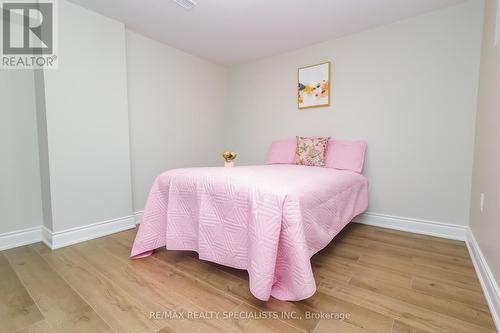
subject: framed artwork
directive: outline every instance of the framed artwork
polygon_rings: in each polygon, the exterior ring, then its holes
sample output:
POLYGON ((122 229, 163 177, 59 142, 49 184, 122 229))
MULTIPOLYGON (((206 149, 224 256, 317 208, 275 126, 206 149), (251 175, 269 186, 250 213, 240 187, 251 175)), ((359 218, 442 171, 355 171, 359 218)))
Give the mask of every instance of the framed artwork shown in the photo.
POLYGON ((331 62, 325 62, 319 64, 303 67, 298 69, 298 88, 297 92, 298 104, 298 108, 301 109, 330 106, 330 72, 331 62))
POLYGON ((500 40, 500 1, 497 1, 497 11, 495 27, 495 33, 494 48, 500 40))

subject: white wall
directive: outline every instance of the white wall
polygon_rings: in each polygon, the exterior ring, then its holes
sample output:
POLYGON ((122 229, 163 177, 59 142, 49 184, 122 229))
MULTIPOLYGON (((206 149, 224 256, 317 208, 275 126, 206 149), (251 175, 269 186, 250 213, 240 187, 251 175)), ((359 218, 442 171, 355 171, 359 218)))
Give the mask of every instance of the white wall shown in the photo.
POLYGON ((227 89, 227 71, 224 67, 216 65, 127 30, 126 32, 129 112, 130 116, 130 136, 134 207, 136 211, 142 210, 151 186, 156 176, 169 168, 220 165, 222 161, 220 154, 223 150, 224 113, 227 89))
POLYGON ((50 172, 48 146, 48 139, 46 113, 45 94, 44 71, 41 69, 35 69, 34 74, 35 94, 36 110, 38 145, 38 156, 40 176, 41 186, 41 200, 43 216, 43 226, 49 230, 53 230, 52 207, 50 185, 50 172))
MULTIPOLYGON (((472 231, 487 261, 498 284, 500 284, 500 250, 498 237, 500 233, 500 152, 499 146, 500 140, 500 91, 500 43, 494 45, 495 21, 497 1, 493 0, 487 0, 485 9, 484 30, 482 50, 480 80, 477 118, 472 191, 471 200, 471 214, 470 218, 472 231), (480 193, 485 195, 483 212, 480 211, 480 193)), ((500 25, 497 20, 496 24, 500 25)))
POLYGON ((365 173, 370 180, 370 212, 463 225, 468 225, 474 131, 482 19, 482 1, 470 1, 464 4, 401 21, 340 39, 334 40, 233 68, 230 80, 230 104, 227 110, 227 146, 239 153, 238 164, 263 164, 269 143, 273 140, 297 135, 328 136, 344 139, 364 139, 369 141, 365 173), (296 104, 296 68, 328 60, 333 63, 332 74, 333 91, 331 107, 298 111, 296 104))
POLYGON ((48 158, 53 231, 57 231, 126 216, 132 214, 127 93, 126 79, 125 30, 123 24, 65 1, 59 1, 59 69, 44 71, 45 98, 48 144, 48 158))
POLYGON ((22 229, 39 226, 42 222, 42 216, 40 182, 36 125, 36 117, 34 79, 33 70, 0 70, 0 195, 0 210, 2 218, 0 225, 0 234, 22 229))

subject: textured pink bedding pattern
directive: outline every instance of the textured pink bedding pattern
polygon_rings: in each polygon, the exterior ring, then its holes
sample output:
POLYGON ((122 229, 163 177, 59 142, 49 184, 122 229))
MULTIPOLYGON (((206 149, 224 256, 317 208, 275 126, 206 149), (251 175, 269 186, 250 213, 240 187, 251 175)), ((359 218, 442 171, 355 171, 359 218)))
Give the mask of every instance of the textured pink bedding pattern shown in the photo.
POLYGON ((314 167, 290 165, 265 165, 228 168, 195 168, 170 170, 157 177, 150 192, 131 254, 134 259, 150 255, 154 249, 165 246, 172 250, 190 250, 197 251, 201 259, 248 271, 251 293, 259 299, 267 300, 272 296, 281 300, 301 300, 312 296, 316 289, 310 261, 310 257, 329 243, 337 233, 357 215, 365 211, 368 204, 368 180, 363 176, 351 171, 314 167))

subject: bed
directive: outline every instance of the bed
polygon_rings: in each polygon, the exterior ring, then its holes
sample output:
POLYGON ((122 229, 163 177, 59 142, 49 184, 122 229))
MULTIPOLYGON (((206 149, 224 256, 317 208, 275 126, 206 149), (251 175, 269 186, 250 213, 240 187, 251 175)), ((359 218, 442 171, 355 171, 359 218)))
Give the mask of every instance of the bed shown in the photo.
POLYGON ((138 232, 134 241, 131 257, 137 259, 151 255, 156 248, 165 247, 170 250, 192 250, 198 253, 200 259, 248 271, 250 292, 257 298, 266 301, 272 296, 278 299, 295 301, 309 298, 317 291, 309 258, 325 247, 353 218, 366 210, 368 203, 368 181, 363 175, 352 171, 327 168, 295 165, 259 165, 229 168, 217 167, 176 169, 165 172, 156 178, 149 195, 138 232))

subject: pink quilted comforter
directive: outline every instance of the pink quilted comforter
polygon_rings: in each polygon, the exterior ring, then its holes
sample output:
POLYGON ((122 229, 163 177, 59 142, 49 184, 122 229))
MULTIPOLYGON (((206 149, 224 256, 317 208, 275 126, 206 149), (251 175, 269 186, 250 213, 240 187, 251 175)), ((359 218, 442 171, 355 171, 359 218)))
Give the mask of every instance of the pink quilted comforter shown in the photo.
POLYGON ((358 173, 325 168, 289 165, 263 165, 228 168, 220 167, 175 169, 166 172, 157 177, 150 192, 131 254, 132 258, 140 258, 150 255, 154 249, 165 246, 169 250, 196 250, 201 259, 248 271, 250 288, 253 295, 261 300, 268 300, 270 296, 283 300, 302 300, 314 295, 316 288, 310 261, 310 257, 323 248, 357 215, 365 211, 368 203, 368 180, 358 173))

